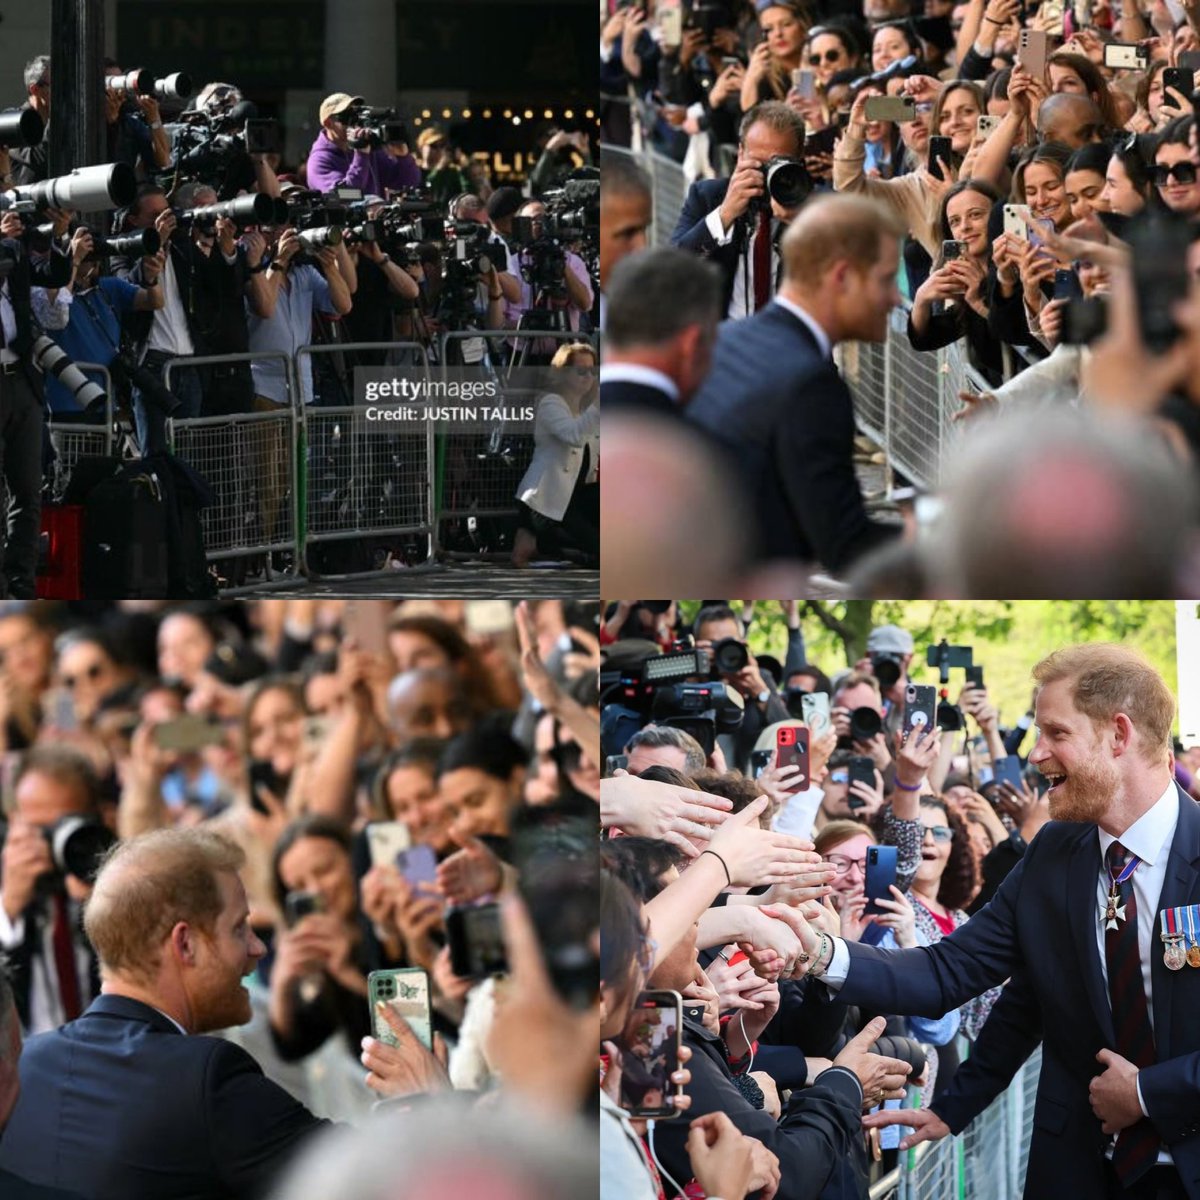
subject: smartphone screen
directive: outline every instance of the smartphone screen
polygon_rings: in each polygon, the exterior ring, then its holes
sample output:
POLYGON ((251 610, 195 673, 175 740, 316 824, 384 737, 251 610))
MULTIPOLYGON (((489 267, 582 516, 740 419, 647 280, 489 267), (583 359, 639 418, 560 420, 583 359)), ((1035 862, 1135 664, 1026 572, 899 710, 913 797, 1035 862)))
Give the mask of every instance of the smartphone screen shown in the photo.
POLYGON ((630 1115, 668 1119, 680 1115, 672 1102, 675 1095, 682 1094, 682 1088, 671 1083, 671 1075, 678 1069, 679 1051, 682 1044, 682 998, 677 991, 646 991, 638 996, 618 1044, 621 1051, 621 1105, 630 1115))
POLYGON ((873 902, 880 899, 892 899, 889 889, 895 883, 896 877, 897 849, 893 846, 870 846, 867 851, 867 861, 864 888, 867 903, 864 910, 867 914, 886 912, 873 902))
POLYGON ((396 856, 396 864, 401 874, 413 891, 428 896, 436 896, 437 859, 433 848, 424 844, 417 844, 406 850, 399 851, 396 856))
POLYGON ((928 165, 929 175, 939 180, 948 179, 952 166, 952 143, 950 137, 933 136, 929 138, 928 165))
POLYGON ((808 789, 810 776, 809 759, 809 747, 810 733, 806 727, 782 726, 777 730, 776 737, 778 761, 778 767, 797 766, 801 767, 801 773, 790 782, 787 790, 794 793, 808 789))
POLYGON ((369 853, 372 867, 384 865, 396 866, 400 855, 409 850, 412 844, 410 832, 405 822, 395 821, 378 821, 368 823, 366 830, 369 853))
POLYGON ((375 1008, 381 1001, 406 1021, 417 1037, 427 1049, 432 1050, 432 1017, 428 974, 422 968, 399 968, 373 971, 368 975, 368 998, 372 1035, 380 1041, 392 1046, 397 1045, 399 1038, 375 1008))
POLYGON ((291 891, 286 895, 284 904, 285 916, 288 926, 294 926, 306 916, 325 910, 322 899, 317 893, 306 891, 291 891))
POLYGON ((491 975, 508 973, 507 958, 500 919, 499 905, 494 903, 447 908, 445 915, 447 938, 453 972, 462 978, 483 979, 491 975))
POLYGON ((770 764, 772 756, 772 751, 768 749, 764 750, 755 750, 751 752, 750 760, 752 777, 757 779, 761 774, 770 764))

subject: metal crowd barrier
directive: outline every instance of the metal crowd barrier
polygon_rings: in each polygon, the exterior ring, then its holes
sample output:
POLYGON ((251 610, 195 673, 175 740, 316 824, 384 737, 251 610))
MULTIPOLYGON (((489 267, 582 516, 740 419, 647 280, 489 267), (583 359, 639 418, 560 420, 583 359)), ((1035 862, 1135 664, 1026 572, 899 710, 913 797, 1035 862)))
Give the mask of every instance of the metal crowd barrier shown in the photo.
MULTIPOLYGON (((308 454, 299 457, 306 469, 305 485, 296 484, 301 501, 301 541, 304 549, 303 560, 311 572, 309 548, 320 543, 413 535, 426 539, 426 561, 432 560, 436 519, 433 486, 434 439, 432 423, 394 423, 371 429, 356 416, 352 380, 342 380, 350 403, 345 405, 314 404, 301 407, 302 434, 308 454)), ((427 381, 432 379, 428 353, 421 344, 405 342, 358 342, 303 346, 296 352, 296 377, 301 379, 302 359, 316 355, 379 350, 390 358, 411 355, 419 364, 427 381)), ((322 578, 340 578, 344 576, 322 571, 322 578)))
MULTIPOLYGON (((444 428, 436 436, 436 473, 437 547, 441 558, 476 558, 478 553, 457 549, 479 538, 479 521, 515 523, 518 517, 516 490, 531 461, 534 449, 534 421, 505 420, 496 422, 489 430, 444 428)), ((531 343, 548 340, 556 342, 586 342, 599 352, 595 335, 569 331, 505 331, 502 340, 531 343)), ((440 350, 443 378, 448 377, 451 346, 481 337, 478 332, 459 331, 442 334, 440 350)), ((504 405, 535 407, 540 389, 522 389, 505 385, 504 405)), ((505 382, 509 370, 491 358, 497 381, 505 382)))
POLYGON ((281 552, 292 554, 292 562, 283 566, 283 574, 292 575, 304 569, 299 515, 302 450, 300 406, 295 364, 290 356, 280 351, 203 356, 169 360, 163 373, 166 387, 175 372, 240 362, 279 360, 283 364, 288 400, 278 411, 241 413, 225 416, 172 419, 167 424, 167 439, 174 452, 206 479, 216 493, 217 503, 200 511, 208 561, 281 552))
POLYGON ((76 362, 76 366, 88 373, 99 373, 103 378, 106 400, 103 422, 78 420, 62 421, 63 414, 50 413, 47 428, 56 456, 54 467, 53 495, 61 495, 77 462, 83 457, 112 455, 114 440, 114 392, 111 372, 103 364, 76 362))
POLYGON ((924 1143, 901 1154, 898 1166, 870 1188, 870 1200, 1012 1200, 1022 1194, 1028 1157, 1036 1089, 1043 1052, 1039 1046, 1014 1078, 1012 1084, 959 1135, 931 1143, 924 1143))

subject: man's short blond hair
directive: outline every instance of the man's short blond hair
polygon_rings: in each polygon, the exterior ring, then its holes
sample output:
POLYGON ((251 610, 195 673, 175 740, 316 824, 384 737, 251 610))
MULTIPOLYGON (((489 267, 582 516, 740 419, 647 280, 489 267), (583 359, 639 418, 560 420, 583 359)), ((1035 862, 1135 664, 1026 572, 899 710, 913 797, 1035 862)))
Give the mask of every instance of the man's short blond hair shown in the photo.
POLYGON ((785 281, 806 288, 816 288, 828 270, 839 260, 848 260, 857 271, 864 272, 880 261, 885 237, 898 240, 905 234, 905 227, 892 212, 873 200, 858 195, 836 194, 816 197, 810 200, 790 224, 781 241, 785 281))
POLYGON ((1142 740, 1145 760, 1154 764, 1165 758, 1171 748, 1171 734, 1177 702, 1158 672, 1137 651, 1115 644, 1091 643, 1067 647, 1053 652, 1034 667, 1033 678, 1042 685, 1062 680, 1072 680, 1071 694, 1075 706, 1097 725, 1108 722, 1119 713, 1126 713, 1142 740))
POLYGON ((115 974, 142 983, 152 980, 160 964, 163 945, 175 925, 182 921, 211 936, 223 907, 219 876, 238 872, 246 861, 242 849, 224 837, 203 829, 170 829, 155 831, 117 844, 103 860, 92 895, 85 908, 84 929, 98 956, 105 977, 115 974))

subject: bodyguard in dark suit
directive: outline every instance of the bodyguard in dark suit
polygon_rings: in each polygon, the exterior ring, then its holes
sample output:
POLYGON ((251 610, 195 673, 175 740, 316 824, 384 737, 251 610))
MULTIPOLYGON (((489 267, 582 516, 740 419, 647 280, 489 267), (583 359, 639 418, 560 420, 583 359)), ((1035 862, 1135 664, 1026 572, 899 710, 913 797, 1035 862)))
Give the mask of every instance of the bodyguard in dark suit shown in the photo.
POLYGON ((890 953, 839 944, 829 956, 819 939, 806 939, 840 1002, 873 1004, 888 1011, 934 1015, 1012 977, 981 1043, 983 1059, 977 1070, 969 1065, 933 1110, 904 1115, 923 1137, 937 1137, 971 1119, 1007 1081, 1000 1050, 1008 1047, 1009 1075, 1041 1036, 1043 1052, 1025 1197, 1200 1197, 1200 972, 1169 968, 1171 945, 1159 935, 1165 923, 1200 906, 1200 808, 1173 782, 1170 753, 1174 699, 1156 672, 1135 653, 1119 646, 1091 645, 1058 651, 1036 667, 1039 740, 1029 759, 1056 782, 1048 794, 1051 816, 989 904, 934 948, 890 953))
POLYGON ((889 312, 900 301, 895 283, 899 240, 894 219, 862 196, 834 195, 811 200, 783 238, 784 282, 775 302, 746 320, 725 322, 719 331, 711 371, 686 414, 738 457, 748 494, 755 498, 757 557, 818 561, 831 571, 841 572, 860 556, 900 531, 868 519, 853 465, 854 416, 852 398, 831 357, 833 345, 842 340, 882 341, 889 312))
POLYGON ((678 416, 706 375, 719 316, 719 280, 713 267, 680 250, 666 247, 627 256, 612 271, 600 387, 602 412, 609 416, 623 411, 674 418, 678 416))
POLYGON ((765 195, 764 167, 774 157, 802 160, 805 134, 804 118, 783 102, 767 101, 750 110, 742 120, 739 133, 737 166, 731 179, 701 180, 691 185, 671 238, 672 244, 708 258, 720 268, 723 282, 723 313, 730 317, 744 317, 762 306, 760 302, 774 295, 780 264, 778 242, 783 230, 801 209, 786 209, 772 200, 768 212, 759 202, 765 195), (762 229, 763 245, 757 246, 762 229))
MULTIPOLYGON (((43 418, 40 384, 33 370, 30 353, 35 336, 30 321, 30 287, 59 288, 71 280, 71 258, 56 244, 47 256, 32 258, 25 243, 11 233, 19 217, 6 216, 0 226, 5 235, 0 242, 0 452, 9 499, 3 569, 7 596, 19 599, 34 599, 41 498, 43 418)), ((91 248, 90 236, 81 229, 71 241, 71 250, 86 254, 91 248)))
POLYGON ((245 892, 237 873, 245 860, 240 849, 218 835, 199 829, 158 831, 121 844, 101 870, 87 909, 86 930, 101 960, 105 990, 77 1020, 28 1040, 21 1062, 21 1093, 0 1148, 0 1168, 32 1184, 75 1192, 89 1200, 227 1200, 262 1196, 273 1184, 278 1171, 309 1136, 325 1125, 267 1077, 247 1053, 232 1043, 202 1034, 246 1023, 251 1015, 249 996, 241 982, 266 951, 250 926, 245 892))

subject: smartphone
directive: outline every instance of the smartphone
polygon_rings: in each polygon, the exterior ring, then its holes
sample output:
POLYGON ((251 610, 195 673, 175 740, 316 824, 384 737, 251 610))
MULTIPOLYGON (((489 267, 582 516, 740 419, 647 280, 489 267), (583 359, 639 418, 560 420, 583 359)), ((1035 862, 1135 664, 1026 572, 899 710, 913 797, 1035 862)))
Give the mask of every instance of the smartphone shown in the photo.
POLYGON ((828 154, 832 152, 842 127, 835 124, 806 137, 804 147, 805 156, 812 154, 828 154))
POLYGON ((606 777, 612 777, 617 770, 628 770, 629 756, 624 754, 606 756, 605 773, 606 777))
POLYGON ((466 602, 465 611, 465 623, 468 630, 473 633, 483 635, 498 634, 506 632, 514 628, 514 615, 512 603, 504 600, 475 600, 466 602))
POLYGON ((285 898, 284 907, 286 922, 289 927, 294 926, 305 917, 312 914, 324 911, 324 904, 321 897, 317 893, 306 891, 290 891, 285 898))
MULTIPOLYGON (((869 756, 855 755, 850 757, 848 767, 848 784, 852 785, 856 782, 862 782, 874 789, 875 783, 875 763, 869 756)), ((865 802, 851 791, 848 795, 848 806, 852 811, 866 806, 865 802)))
POLYGON ((1040 16, 1044 19, 1044 23, 1049 25, 1053 36, 1057 36, 1062 29, 1065 13, 1065 0, 1043 0, 1040 16))
POLYGON ((1145 49, 1138 43, 1111 43, 1104 46, 1104 67, 1112 69, 1145 69, 1148 64, 1148 57, 1145 49))
POLYGON ((948 178, 952 170, 953 160, 952 140, 948 137, 938 136, 930 136, 928 143, 928 171, 932 177, 941 180, 948 178))
POLYGON ((1181 68, 1193 73, 1200 70, 1200 51, 1193 50, 1179 53, 1177 57, 1177 67, 1181 68))
POLYGON ((622 1060, 620 1105, 632 1116, 670 1119, 681 1115, 673 1103, 675 1096, 682 1095, 682 1086, 671 1084, 671 1076, 678 1068, 682 1038, 683 1007, 682 998, 676 991, 656 990, 639 993, 624 1029, 618 1040, 622 1060))
POLYGON ((966 243, 960 240, 944 240, 942 243, 942 259, 943 263, 962 258, 966 253, 966 243))
POLYGON ((410 832, 405 822, 395 821, 377 821, 367 823, 366 831, 369 854, 372 867, 384 865, 397 865, 399 856, 411 849, 412 841, 410 832))
POLYGON ((773 752, 769 749, 751 751, 750 762, 752 777, 757 779, 760 775, 770 764, 773 752))
POLYGON ((1053 299, 1069 300, 1083 297, 1083 293, 1078 277, 1072 269, 1068 268, 1055 269, 1053 299))
POLYGON ((935 710, 937 702, 936 688, 929 685, 917 685, 909 683, 905 691, 905 705, 903 719, 904 730, 910 734, 921 729, 933 729, 935 722, 935 710))
POLYGON ((974 688, 981 689, 985 688, 984 679, 984 671, 982 665, 973 665, 965 668, 965 675, 968 685, 974 688))
POLYGON ((1106 297, 1101 295, 1085 299, 1070 300, 1063 309, 1062 342, 1068 345, 1088 345, 1104 334, 1108 327, 1106 297))
POLYGON ((892 899, 889 889, 896 882, 897 850, 894 846, 879 845, 868 847, 864 887, 864 894, 867 900, 864 912, 868 914, 887 912, 874 903, 880 899, 892 899))
POLYGON ((1014 755, 1008 755, 999 759, 993 760, 993 777, 996 784, 1009 783, 1020 792, 1021 786, 1021 767, 1019 759, 1014 755))
POLYGON ((508 970, 506 951, 502 931, 499 906, 495 903, 451 907, 446 910, 445 921, 452 971, 461 978, 484 979, 492 975, 506 974, 508 970))
POLYGON ((795 794, 808 789, 810 780, 810 734, 808 728, 801 726, 781 726, 776 732, 777 759, 779 767, 798 766, 802 769, 800 775, 791 782, 787 790, 795 794))
POLYGON ((824 692, 804 693, 801 699, 801 707, 802 717, 814 737, 820 737, 831 728, 831 706, 830 697, 824 692))
POLYGON ((263 815, 269 815, 269 810, 259 795, 259 788, 263 787, 281 802, 285 800, 290 783, 290 778, 282 775, 276 771, 272 763, 266 760, 250 760, 248 775, 250 803, 255 810, 263 815))
POLYGON ((400 873, 413 891, 428 896, 436 896, 437 859, 433 848, 425 844, 417 844, 398 852, 395 861, 400 873))
POLYGON ((223 742, 224 732, 221 723, 204 716, 187 714, 178 718, 157 724, 152 728, 152 737, 155 745, 164 750, 189 753, 223 742))
POLYGON ((722 56, 720 60, 721 70, 724 71, 732 67, 742 65, 742 60, 735 56, 722 56))
POLYGON ((53 691, 49 707, 51 714, 51 727, 58 731, 67 732, 74 731, 77 727, 77 721, 73 699, 70 691, 65 688, 58 688, 53 691))
POLYGON ((1164 105, 1172 108, 1176 107, 1168 93, 1169 89, 1175 89, 1186 101, 1190 98, 1194 89, 1194 75, 1192 71, 1178 67, 1165 67, 1162 74, 1164 105))
POLYGON ((682 42, 683 20, 682 8, 677 6, 668 8, 660 7, 657 12, 657 18, 661 34, 661 42, 663 46, 674 47, 680 46, 682 42))
POLYGON ((977 119, 977 133, 985 137, 989 136, 1001 123, 1002 118, 994 115, 981 114, 977 119))
POLYGON ((816 99, 817 93, 817 81, 815 72, 806 68, 801 68, 793 71, 791 76, 793 89, 801 99, 808 100, 816 99))
POLYGON ((371 971, 368 976, 368 998, 372 1036, 387 1045, 396 1046, 398 1042, 396 1034, 377 1010, 377 1004, 381 1002, 406 1021, 416 1036, 427 1049, 432 1051, 432 1015, 428 972, 420 968, 395 968, 371 971))
POLYGON ((1004 232, 1025 241, 1029 239, 1028 223, 1030 216, 1030 209, 1028 205, 1012 204, 1005 204, 1003 210, 1004 232))
POLYGON ((1048 35, 1043 31, 1026 28, 1022 28, 1019 34, 1017 54, 1017 62, 1036 79, 1040 80, 1044 79, 1048 52, 1048 35))
POLYGON ((916 118, 916 102, 912 97, 885 96, 868 98, 864 107, 864 114, 867 121, 911 122, 916 118))
POLYGON ((1181 334, 1172 311, 1177 304, 1187 299, 1189 291, 1188 257, 1193 228, 1187 222, 1171 213, 1137 220, 1130 225, 1127 238, 1132 252, 1135 296, 1143 341, 1152 353, 1162 353, 1172 345, 1181 334))

